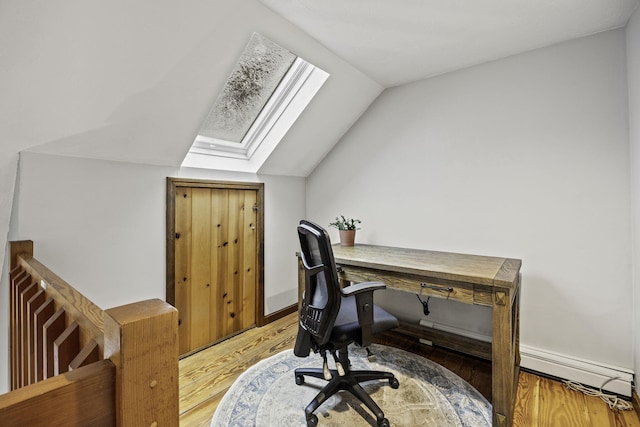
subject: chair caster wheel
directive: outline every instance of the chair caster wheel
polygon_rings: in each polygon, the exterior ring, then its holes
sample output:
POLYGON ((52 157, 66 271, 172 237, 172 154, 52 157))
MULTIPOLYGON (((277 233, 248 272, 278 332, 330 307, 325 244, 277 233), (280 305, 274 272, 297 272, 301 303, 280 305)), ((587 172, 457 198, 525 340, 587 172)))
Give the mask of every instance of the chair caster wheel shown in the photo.
POLYGON ((394 389, 398 389, 400 385, 398 380, 395 377, 390 380, 389 379, 390 386, 394 389))
POLYGON ((295 381, 297 385, 301 385, 304 384, 304 376, 302 375, 295 375, 295 381))
POLYGON ((380 427, 390 427, 390 423, 389 423, 388 419, 384 418, 383 419, 378 421, 377 426, 380 427))
MULTIPOLYGON (((307 427, 316 427, 318 423, 318 419, 316 415, 314 414, 309 415, 306 420, 307 422, 307 427)), ((388 424, 387 425, 388 427, 388 424)))

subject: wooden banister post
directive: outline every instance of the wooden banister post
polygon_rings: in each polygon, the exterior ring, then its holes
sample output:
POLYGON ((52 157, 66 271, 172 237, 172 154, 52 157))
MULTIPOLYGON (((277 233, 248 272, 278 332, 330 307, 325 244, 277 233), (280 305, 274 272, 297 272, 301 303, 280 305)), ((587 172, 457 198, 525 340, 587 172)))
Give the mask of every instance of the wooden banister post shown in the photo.
POLYGON ((33 257, 33 241, 29 240, 24 240, 22 241, 10 241, 10 266, 9 270, 11 271, 17 264, 17 255, 22 254, 33 257))
POLYGON ((121 427, 132 426, 178 426, 179 420, 178 397, 178 312, 174 307, 159 299, 154 299, 134 303, 106 310, 104 318, 104 357, 110 359, 116 367, 116 425, 121 427))

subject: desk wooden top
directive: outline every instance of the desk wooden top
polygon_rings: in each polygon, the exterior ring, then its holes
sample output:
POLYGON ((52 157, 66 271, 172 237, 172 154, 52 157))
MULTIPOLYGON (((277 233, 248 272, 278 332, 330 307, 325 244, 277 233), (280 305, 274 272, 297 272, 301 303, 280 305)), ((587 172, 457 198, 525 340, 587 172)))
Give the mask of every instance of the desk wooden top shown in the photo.
POLYGON ((473 255, 371 245, 359 244, 350 247, 337 245, 333 246, 335 262, 343 266, 353 266, 437 278, 502 287, 514 287, 518 281, 521 260, 515 259, 473 255))

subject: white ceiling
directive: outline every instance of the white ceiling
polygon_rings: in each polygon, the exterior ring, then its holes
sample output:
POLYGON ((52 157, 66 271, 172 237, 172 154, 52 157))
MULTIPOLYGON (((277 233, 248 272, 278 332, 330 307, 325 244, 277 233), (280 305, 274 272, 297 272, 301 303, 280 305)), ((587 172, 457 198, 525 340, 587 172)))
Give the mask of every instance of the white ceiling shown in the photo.
POLYGON ((637 5, 639 0, 322 0, 259 0, 264 4, 303 30, 339 56, 385 87, 390 87, 583 36, 624 26, 637 5))

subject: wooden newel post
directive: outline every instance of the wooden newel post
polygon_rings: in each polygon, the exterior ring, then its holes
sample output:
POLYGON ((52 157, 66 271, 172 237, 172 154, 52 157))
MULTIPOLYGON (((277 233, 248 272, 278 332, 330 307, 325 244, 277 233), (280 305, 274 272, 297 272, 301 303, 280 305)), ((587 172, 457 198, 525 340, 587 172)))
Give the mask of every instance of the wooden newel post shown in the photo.
POLYGON ((110 359, 116 367, 116 425, 120 427, 132 426, 150 426, 154 427, 177 426, 179 422, 178 395, 178 312, 174 307, 159 299, 154 299, 134 303, 106 310, 104 318, 104 357, 110 359))
POLYGON ((33 245, 33 241, 29 240, 25 240, 21 241, 10 241, 10 254, 9 267, 10 271, 16 267, 17 263, 17 255, 23 255, 28 257, 32 257, 34 252, 33 245))

